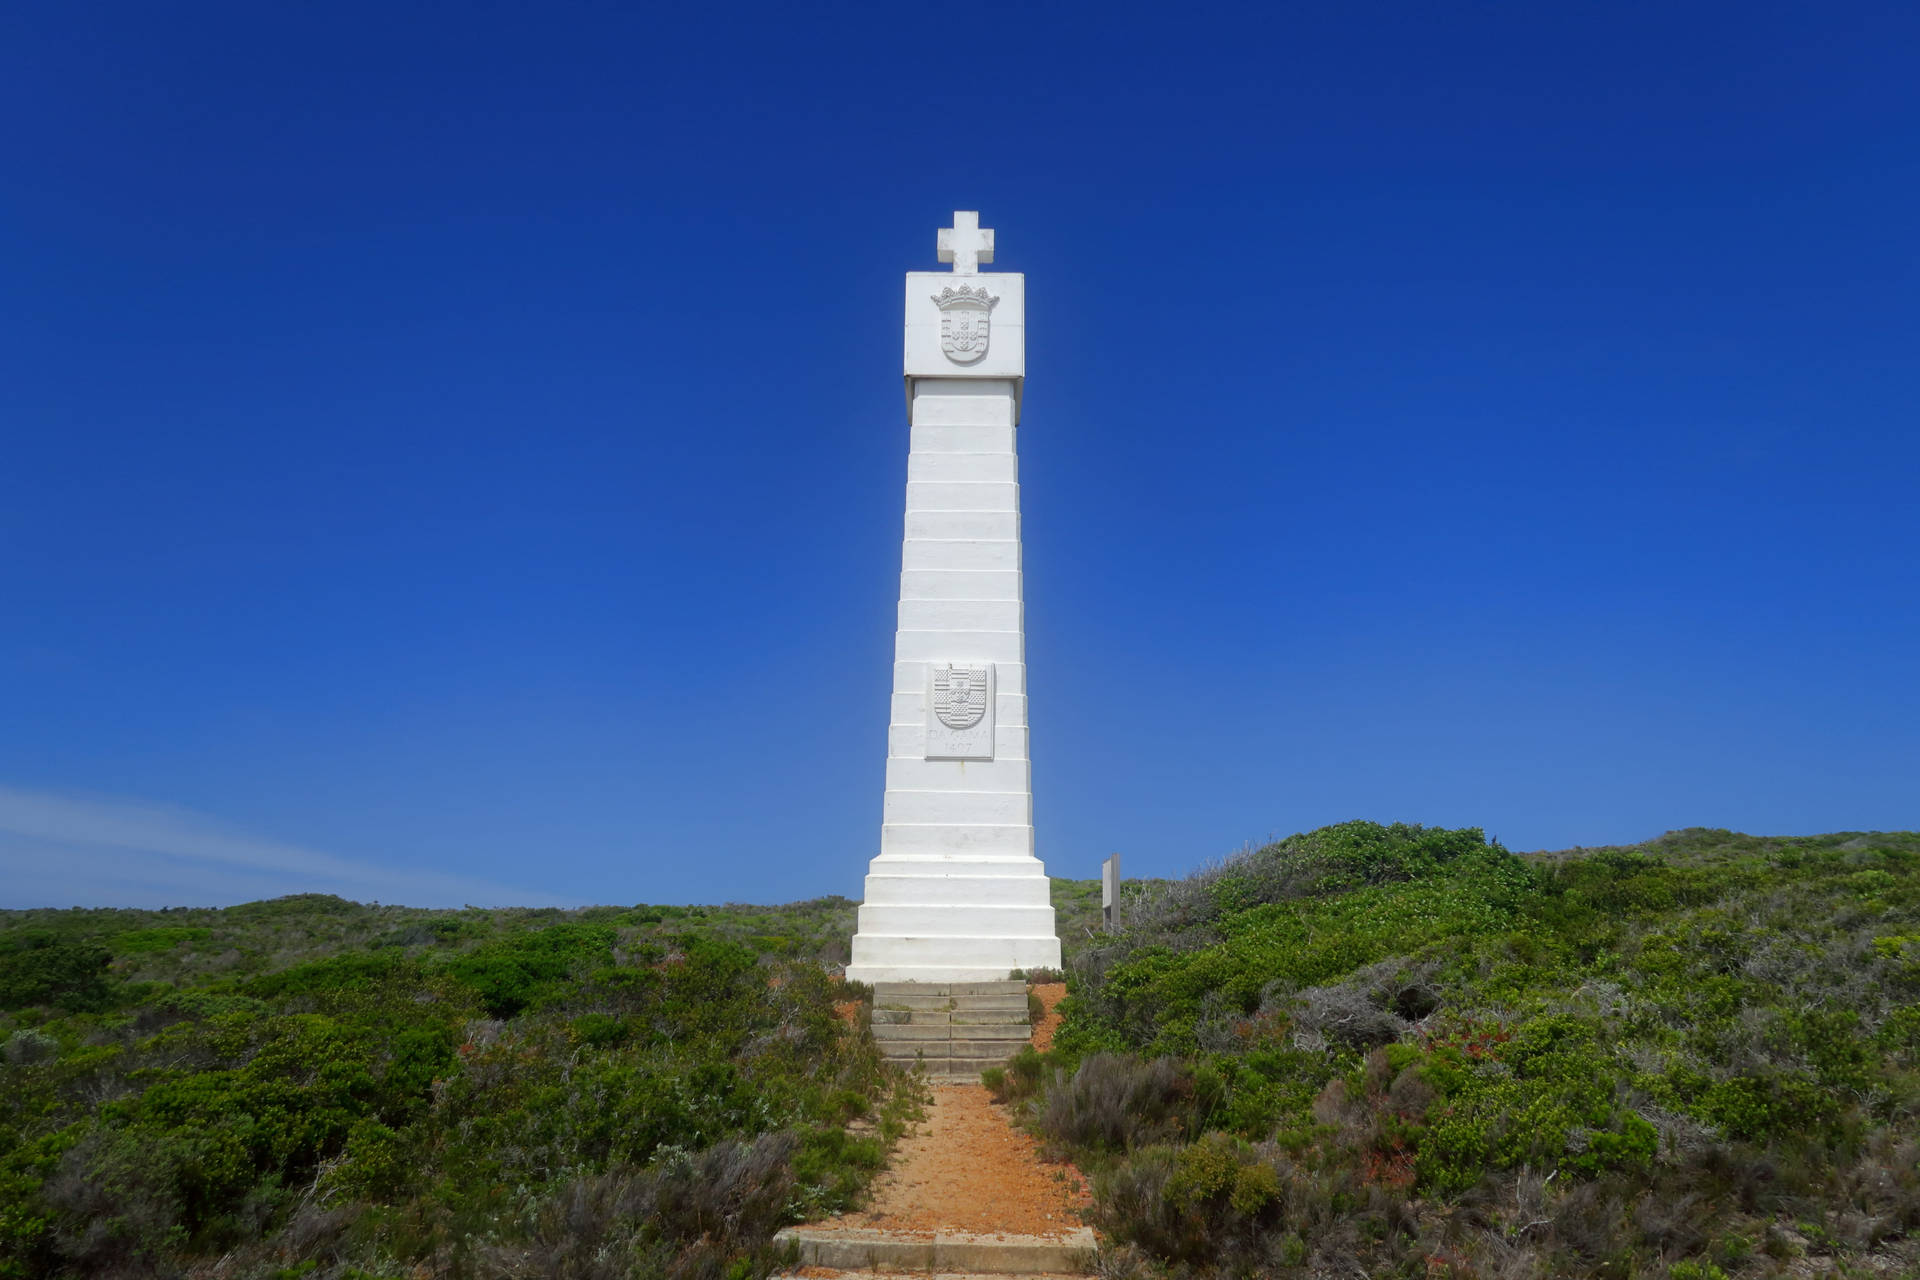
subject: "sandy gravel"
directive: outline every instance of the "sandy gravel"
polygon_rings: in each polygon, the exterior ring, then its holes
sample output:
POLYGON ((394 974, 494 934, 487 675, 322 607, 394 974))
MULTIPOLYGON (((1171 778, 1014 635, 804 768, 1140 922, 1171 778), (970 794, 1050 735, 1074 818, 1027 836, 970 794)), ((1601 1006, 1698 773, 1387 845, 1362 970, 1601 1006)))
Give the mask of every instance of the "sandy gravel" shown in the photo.
POLYGON ((1062 1018, 1056 1011, 1057 1007, 1066 994, 1066 985, 1062 983, 1032 984, 1030 989, 1039 999, 1043 1008, 1043 1014, 1033 1027, 1031 1041, 1035 1049, 1044 1052, 1050 1049, 1055 1031, 1062 1018))
POLYGON ((1081 1226, 1080 1209, 1089 1202, 1085 1179, 1072 1164, 1042 1162, 1033 1138, 1011 1126, 1003 1108, 994 1105, 985 1089, 977 1085, 935 1085, 926 1118, 896 1149, 889 1169, 878 1178, 869 1208, 813 1225, 823 1228, 880 1229, 909 1235, 949 1230, 988 1234, 1063 1235, 1081 1226))

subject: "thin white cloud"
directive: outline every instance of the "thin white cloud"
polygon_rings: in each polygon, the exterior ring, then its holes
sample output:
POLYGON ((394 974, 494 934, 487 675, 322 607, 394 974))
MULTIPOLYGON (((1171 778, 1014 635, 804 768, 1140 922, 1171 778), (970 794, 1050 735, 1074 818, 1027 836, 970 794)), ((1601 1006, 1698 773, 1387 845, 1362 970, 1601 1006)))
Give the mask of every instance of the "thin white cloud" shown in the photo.
POLYGON ((222 905, 291 893, 326 892, 361 901, 375 900, 421 906, 498 905, 556 905, 551 896, 436 871, 370 864, 255 836, 209 817, 179 808, 112 799, 55 795, 0 786, 0 907, 222 905))

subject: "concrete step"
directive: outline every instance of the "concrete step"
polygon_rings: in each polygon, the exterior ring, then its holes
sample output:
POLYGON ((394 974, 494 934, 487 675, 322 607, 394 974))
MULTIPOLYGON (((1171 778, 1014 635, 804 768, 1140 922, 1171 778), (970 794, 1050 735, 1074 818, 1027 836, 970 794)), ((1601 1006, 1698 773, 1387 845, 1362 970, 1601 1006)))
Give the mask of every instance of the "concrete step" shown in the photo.
POLYGON ((908 1069, 919 1067, 924 1069, 930 1082, 956 1084, 980 1085, 982 1073, 990 1069, 1007 1067, 1006 1059, 951 1059, 941 1058, 905 1062, 896 1064, 908 1069))
POLYGON ((1004 1043, 1022 1044, 1030 1041, 1030 1030, 1022 1026, 1007 1028, 973 1028, 965 1027, 955 1028, 954 1040, 959 1041, 990 1041, 1004 1043))
POLYGON ((1028 1002, 1024 996, 960 996, 948 997, 952 1011, 970 1013, 991 1013, 1007 1015, 1022 1019, 1028 1016, 1028 1002))
POLYGON ((949 1042, 949 1055, 956 1058, 997 1058, 1003 1062, 1017 1052, 1020 1047, 1028 1042, 1025 1036, 1016 1039, 994 1040, 956 1040, 949 1042))
POLYGON ((884 1060, 895 1065, 911 1067, 917 1064, 925 1065, 930 1072, 936 1069, 943 1073, 947 1070, 945 1065, 949 1060, 949 1051, 945 1044, 935 1044, 925 1047, 922 1052, 908 1051, 883 1053, 884 1060))
POLYGON ((982 981, 952 984, 952 994, 958 997, 1004 995, 1017 995, 1024 998, 1028 985, 1022 980, 1002 980, 1000 981, 982 981))
POLYGON ((884 1043, 891 1041, 949 1041, 953 1035, 953 1028, 945 1025, 893 1024, 877 1023, 871 1029, 876 1041, 884 1043))
POLYGON ((1056 1237, 1001 1235, 991 1236, 957 1232, 934 1232, 931 1237, 901 1235, 875 1230, 829 1230, 805 1226, 785 1228, 776 1234, 775 1243, 796 1245, 803 1265, 830 1268, 938 1271, 993 1275, 1084 1274, 1092 1267, 1097 1242, 1090 1228, 1075 1228, 1056 1237))
MULTIPOLYGON (((993 1280, 1008 1273, 943 1270, 937 1272, 920 1270, 904 1273, 892 1268, 851 1270, 832 1268, 812 1268, 804 1275, 800 1272, 775 1272, 769 1280, 805 1280, 825 1276, 836 1277, 840 1280, 899 1280, 902 1275, 916 1276, 920 1280, 993 1280)), ((1095 1272, 1055 1272, 1038 1275, 1037 1280, 1095 1280, 1095 1272)))
POLYGON ((885 981, 873 984, 876 998, 892 995, 908 996, 921 995, 990 995, 1025 994, 1026 983, 1016 980, 996 981, 949 982, 885 981))
MULTIPOLYGON (((846 969, 846 979, 871 985, 884 982, 916 982, 941 983, 954 981, 952 961, 913 948, 913 954, 893 954, 894 939, 870 939, 855 935, 851 960, 846 969)), ((1056 967, 1060 964, 1058 936, 1032 939, 978 939, 979 953, 992 959, 963 967, 962 978, 967 981, 998 981, 1006 972, 1043 965, 1056 967)))
POLYGON ((989 1069, 1006 1067, 1011 1055, 976 1058, 951 1058, 943 1060, 945 1064, 945 1070, 952 1076, 965 1078, 970 1082, 978 1083, 981 1073, 989 1069))
POLYGON ((1024 1044, 1030 1039, 1030 1029, 1024 1026, 1010 1027, 952 1027, 950 1039, 955 1042, 970 1041, 1024 1044))
MULTIPOLYGON (((876 1008, 901 1009, 914 1011, 925 1010, 945 1011, 955 1007, 956 997, 949 995, 905 995, 889 993, 884 995, 876 993, 874 1003, 876 1008)), ((974 1000, 980 997, 969 997, 974 1000)))
POLYGON ((1030 1038, 1030 1028, 1022 1024, 961 1025, 956 1026, 892 1023, 875 1023, 871 1029, 875 1041, 883 1045, 894 1042, 923 1042, 957 1040, 978 1040, 1024 1042, 1030 1038))

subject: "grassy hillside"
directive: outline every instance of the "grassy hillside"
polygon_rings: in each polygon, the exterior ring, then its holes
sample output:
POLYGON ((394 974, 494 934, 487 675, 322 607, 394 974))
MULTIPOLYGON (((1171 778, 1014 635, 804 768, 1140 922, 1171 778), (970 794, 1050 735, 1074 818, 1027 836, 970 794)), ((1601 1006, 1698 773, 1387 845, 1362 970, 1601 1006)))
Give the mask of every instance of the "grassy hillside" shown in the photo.
POLYGON ((477 1277, 762 1275, 777 1225, 851 1204, 882 1159, 884 1137, 911 1103, 862 1030, 835 1015, 846 995, 823 963, 844 959, 854 905, 838 898, 784 907, 432 912, 302 896, 220 910, 3 912, 0 928, 0 1276, 477 1277))
POLYGON ((1920 1184, 1920 836, 1882 833, 1771 840, 1693 829, 1638 847, 1516 857, 1477 832, 1353 823, 1291 838, 1143 894, 1123 934, 1077 948, 1055 1052, 1018 1060, 998 1084, 1054 1144, 1096 1171, 1099 1226, 1124 1247, 1108 1262, 1113 1275, 1676 1276, 1913 1273, 1920 1184))

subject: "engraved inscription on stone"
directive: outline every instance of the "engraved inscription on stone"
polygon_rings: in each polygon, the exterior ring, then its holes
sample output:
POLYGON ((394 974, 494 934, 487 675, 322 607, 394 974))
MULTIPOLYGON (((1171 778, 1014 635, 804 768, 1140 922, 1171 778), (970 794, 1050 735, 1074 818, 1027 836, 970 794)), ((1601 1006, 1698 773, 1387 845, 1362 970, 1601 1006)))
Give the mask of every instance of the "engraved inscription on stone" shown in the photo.
POLYGON ((995 683, 993 664, 929 663, 927 683, 926 759, 992 760, 993 741, 995 683))

